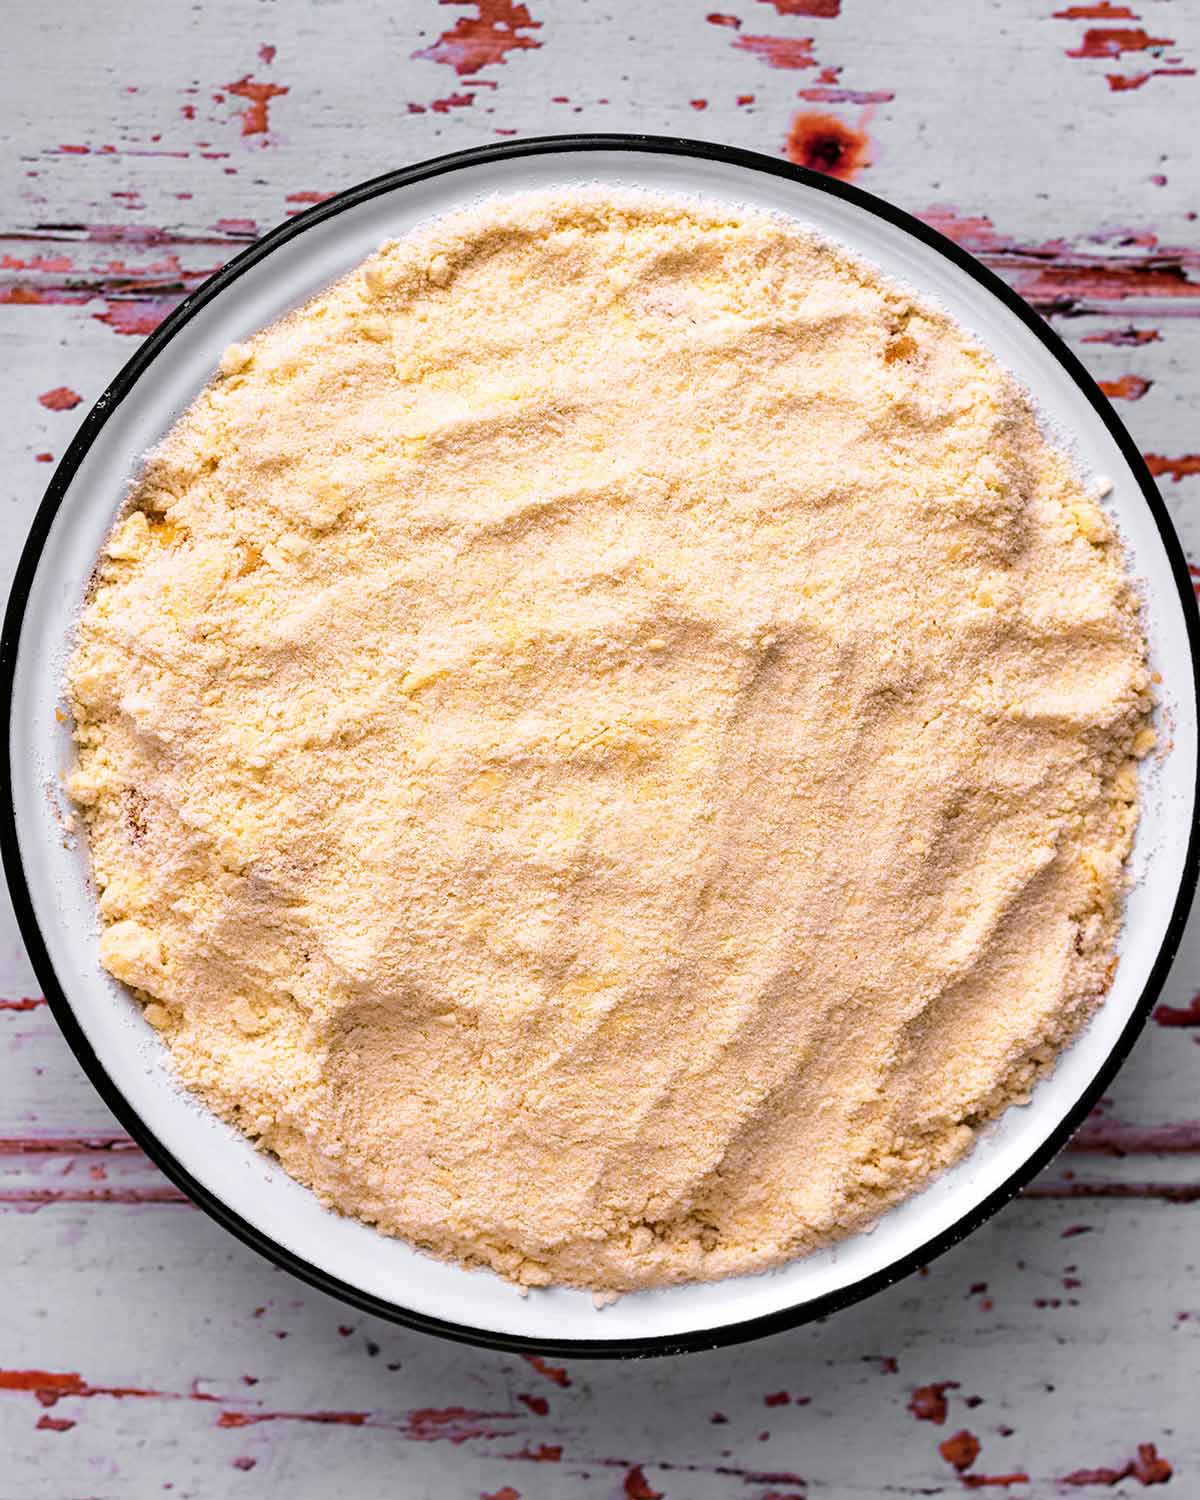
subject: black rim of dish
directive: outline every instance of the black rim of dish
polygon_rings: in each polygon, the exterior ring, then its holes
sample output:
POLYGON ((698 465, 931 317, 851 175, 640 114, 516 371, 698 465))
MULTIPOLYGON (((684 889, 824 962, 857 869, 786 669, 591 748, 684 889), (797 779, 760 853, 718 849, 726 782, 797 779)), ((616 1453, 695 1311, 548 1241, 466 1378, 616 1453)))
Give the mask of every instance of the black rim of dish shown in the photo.
POLYGON ((867 192, 833 178, 740 148, 682 138, 618 134, 582 134, 534 138, 481 146, 388 172, 334 196, 273 229, 228 262, 182 302, 135 352, 91 409, 50 480, 16 569, 0 641, 0 704, 6 729, 0 767, 0 848, 21 934, 54 1016, 80 1064, 119 1122, 160 1169, 202 1209, 250 1247, 311 1285, 357 1308, 428 1334, 504 1351, 579 1357, 649 1357, 715 1348, 780 1332, 835 1312, 888 1287, 947 1250, 990 1218, 1056 1155, 1102 1094, 1140 1032, 1177 949, 1195 888, 1200 857, 1200 826, 1193 820, 1182 878, 1170 919, 1141 996, 1120 1037, 1067 1117, 999 1188, 945 1229, 886 1267, 838 1290, 764 1316, 682 1334, 608 1340, 541 1338, 504 1334, 422 1314, 357 1289, 289 1251, 237 1214, 193 1177, 151 1130, 114 1083, 90 1045, 55 974, 35 915, 18 844, 12 787, 11 726, 15 672, 26 603, 49 530, 82 461, 107 419, 188 321, 250 268, 315 225, 380 195, 457 170, 524 156, 605 151, 677 156, 714 161, 790 180, 808 189, 833 195, 897 227, 951 261, 1007 307, 1057 360, 1100 416, 1138 482, 1172 569, 1186 620, 1196 702, 1200 708, 1200 616, 1184 556, 1162 499, 1130 435, 1075 355, 1021 298, 963 249, 916 218, 867 192))

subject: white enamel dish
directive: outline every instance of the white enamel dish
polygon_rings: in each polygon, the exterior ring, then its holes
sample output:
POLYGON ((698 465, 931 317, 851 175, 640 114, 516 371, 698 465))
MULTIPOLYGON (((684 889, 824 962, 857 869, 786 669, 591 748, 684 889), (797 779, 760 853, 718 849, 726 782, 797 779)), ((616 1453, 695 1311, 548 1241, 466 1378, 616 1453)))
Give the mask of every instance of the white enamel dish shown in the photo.
POLYGON ((996 1210, 1061 1147, 1108 1082, 1139 1030, 1175 951, 1196 878, 1198 616, 1187 570, 1164 507, 1131 440, 1080 364, 1021 301, 970 256, 917 221, 858 190, 771 159, 718 146, 659 138, 583 136, 499 144, 406 168, 345 192, 271 232, 204 284, 145 342, 91 411, 53 478, 20 561, 0 644, 0 681, 8 706, 6 782, 0 797, 0 845, 25 942, 64 1034, 107 1103, 165 1173, 234 1234, 308 1281, 364 1309, 424 1330, 493 1346, 581 1355, 638 1355, 710 1347, 770 1332, 822 1315, 890 1284, 961 1238, 996 1210), (984 1133, 970 1156, 863 1234, 772 1273, 630 1295, 600 1311, 589 1294, 557 1288, 522 1296, 493 1274, 448 1266, 335 1213, 175 1086, 159 1042, 129 995, 104 974, 97 957, 98 927, 83 841, 68 835, 60 779, 71 760, 69 726, 58 717, 67 644, 97 554, 140 460, 203 387, 225 348, 302 303, 394 235, 488 195, 586 182, 712 196, 784 213, 851 246, 889 274, 939 301, 1018 375, 1053 427, 1070 437, 1084 470, 1113 481, 1108 503, 1143 587, 1153 667, 1162 675, 1160 737, 1171 747, 1145 770, 1145 801, 1118 969, 1111 993, 1026 1106, 1012 1109, 984 1133))

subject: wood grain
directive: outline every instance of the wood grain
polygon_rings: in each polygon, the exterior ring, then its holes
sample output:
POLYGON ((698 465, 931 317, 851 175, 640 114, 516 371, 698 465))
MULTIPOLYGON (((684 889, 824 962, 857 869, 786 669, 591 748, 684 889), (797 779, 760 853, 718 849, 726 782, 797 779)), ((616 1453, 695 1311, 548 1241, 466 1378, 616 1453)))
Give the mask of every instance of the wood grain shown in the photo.
MULTIPOLYGON (((354 1314, 271 1268, 190 1207, 119 1130, 74 1063, 38 993, 7 908, 0 910, 0 1215, 6 1294, 0 1309, 0 1500, 146 1495, 565 1497, 690 1500, 955 1495, 973 1487, 1015 1497, 1200 1492, 1200 1441, 1193 1396, 1200 1359, 1200 1001, 1200 926, 1194 920, 1152 1023, 1110 1093, 1067 1152, 997 1219, 928 1271, 825 1323, 743 1349, 632 1366, 544 1365, 442 1344, 354 1314)), ((0 397, 4 404, 0 574, 6 583, 39 492, 89 405, 136 345, 178 301, 260 231, 344 186, 396 165, 488 140, 565 130, 648 130, 722 140, 802 160, 892 198, 978 254, 1050 320, 1109 393, 1149 460, 1190 554, 1200 563, 1200 235, 1198 231, 1200 11, 1170 0, 1073 4, 1012 0, 904 7, 879 0, 741 0, 718 11, 680 0, 645 8, 574 0, 423 0, 169 6, 134 0, 109 8, 47 0, 9 16, 0 57, 0 397)))

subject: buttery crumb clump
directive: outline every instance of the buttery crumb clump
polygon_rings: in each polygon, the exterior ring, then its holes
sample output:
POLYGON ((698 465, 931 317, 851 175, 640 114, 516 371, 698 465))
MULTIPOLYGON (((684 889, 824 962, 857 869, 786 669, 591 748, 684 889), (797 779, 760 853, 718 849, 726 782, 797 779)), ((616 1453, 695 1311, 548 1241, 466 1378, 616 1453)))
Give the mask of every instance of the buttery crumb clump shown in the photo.
POLYGON ((968 1150, 981 1123, 1022 1099, 1109 986, 1152 700, 1137 600, 1107 516, 1039 426, 1026 394, 961 327, 860 260, 788 221, 717 203, 584 189, 494 200, 395 242, 296 314, 228 351, 210 385, 151 456, 101 557, 68 672, 79 760, 68 785, 88 824, 107 969, 135 990, 183 1082, 331 1205, 440 1256, 493 1269, 525 1286, 563 1282, 607 1292, 765 1269, 862 1228, 968 1150))

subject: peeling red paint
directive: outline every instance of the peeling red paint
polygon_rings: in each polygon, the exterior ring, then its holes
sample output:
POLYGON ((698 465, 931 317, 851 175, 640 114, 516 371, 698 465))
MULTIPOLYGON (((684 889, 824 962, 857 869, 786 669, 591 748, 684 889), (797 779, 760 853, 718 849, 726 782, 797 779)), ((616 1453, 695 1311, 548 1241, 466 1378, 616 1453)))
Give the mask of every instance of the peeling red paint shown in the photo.
POLYGON ((549 1414, 549 1402, 543 1397, 520 1393, 516 1398, 536 1415, 543 1416, 549 1414))
MULTIPOLYGON (((20 1012, 28 1012, 46 1005, 45 997, 20 997, 16 999, 0 999, 0 1010, 8 1010, 20 1012)), ((53 460, 53 454, 39 454, 35 456, 39 462, 48 462, 53 460)))
POLYGON ((475 94, 468 92, 455 92, 445 97, 433 100, 429 107, 434 114, 448 114, 451 109, 471 106, 474 102, 475 94))
POLYGON ((493 1492, 481 1492, 479 1500, 521 1500, 520 1492, 509 1485, 505 1485, 493 1492))
POLYGON ((74 1428, 76 1421, 43 1415, 36 1424, 36 1430, 52 1431, 60 1433, 68 1431, 74 1428))
POLYGON ((241 112, 242 124, 241 132, 243 136, 269 132, 269 104, 272 99, 287 94, 290 88, 273 83, 256 81, 248 74, 239 80, 226 86, 229 93, 247 101, 247 108, 241 112))
POLYGON ((1129 91, 1139 89, 1153 77, 1187 77, 1196 76, 1196 68, 1167 68, 1163 67, 1136 74, 1105 74, 1110 91, 1129 91))
POLYGON ((154 331, 181 299, 175 296, 161 298, 109 299, 106 310, 102 313, 93 314, 94 318, 119 334, 143 337, 154 331))
POLYGON ((623 1494, 630 1500, 663 1500, 663 1492, 655 1489, 648 1483, 640 1465, 633 1465, 626 1473, 623 1485, 623 1494))
POLYGON ((117 1398, 132 1397, 169 1397, 170 1393, 145 1388, 94 1386, 83 1380, 78 1372, 53 1372, 41 1370, 0 1370, 0 1390, 31 1392, 42 1406, 51 1407, 64 1397, 75 1396, 88 1398, 103 1395, 117 1398))
POLYGON ((707 99, 699 98, 688 101, 694 110, 703 111, 707 109, 708 105, 707 99))
POLYGON ((1168 1461, 1158 1455, 1155 1444, 1138 1444, 1137 1457, 1118 1468, 1104 1467, 1075 1470, 1059 1479, 1060 1484, 1080 1487, 1097 1485, 1114 1486, 1127 1478, 1135 1478, 1143 1487, 1170 1482, 1173 1474, 1173 1467, 1168 1461))
POLYGON ((73 267, 70 257, 65 255, 34 255, 25 259, 6 254, 0 257, 0 269, 9 270, 22 270, 26 269, 49 273, 68 271, 73 267))
POLYGON ((257 237, 259 233, 258 225, 252 218, 219 218, 212 227, 218 232, 235 237, 257 237))
POLYGON ((1160 341, 1161 335, 1157 329, 1138 329, 1130 326, 1122 329, 1105 330, 1085 336, 1080 342, 1087 344, 1102 344, 1121 347, 1134 347, 1160 341))
POLYGON ((735 16, 728 14, 715 12, 707 14, 706 19, 709 24, 737 29, 741 27, 741 20, 735 16))
POLYGON ((1076 306, 1085 299, 1109 302, 1133 297, 1200 298, 1200 283, 1189 276, 1183 252, 1161 251, 1120 264, 1100 264, 1082 257, 1074 261, 1066 260, 1056 264, 1041 264, 1024 270, 1018 261, 1010 264, 1002 260, 999 268, 1013 271, 1012 284, 1019 293, 1034 304, 1061 310, 1076 306))
POLYGON ((293 1421, 323 1425, 343 1425, 357 1427, 366 1425, 369 1413, 354 1411, 317 1411, 309 1412, 288 1411, 254 1412, 222 1411, 219 1416, 216 1425, 223 1429, 242 1428, 263 1423, 279 1421, 293 1421))
POLYGON ((542 23, 533 19, 526 5, 509 0, 440 0, 444 4, 471 4, 478 13, 475 17, 460 16, 452 28, 444 32, 432 46, 412 53, 413 58, 427 60, 453 67, 459 76, 473 75, 483 67, 505 63, 508 52, 538 48, 543 44, 539 40, 524 33, 541 28, 542 23))
POLYGON ((784 69, 805 69, 818 66, 812 50, 814 38, 787 38, 763 35, 741 35, 732 43, 733 47, 750 53, 773 68, 784 69))
MULTIPOLYGON (((1154 453, 1146 453, 1144 457, 1150 472, 1156 476, 1169 476, 1175 483, 1187 476, 1200 474, 1200 454, 1186 454, 1174 459, 1154 453)), ((1158 1024, 1165 1026, 1185 1026, 1200 1025, 1200 996, 1196 996, 1186 1010, 1164 1005, 1157 1007, 1154 1012, 1154 1018, 1158 1024)))
POLYGON ((790 1394, 786 1391, 781 1391, 764 1396, 764 1404, 768 1407, 777 1407, 790 1404, 790 1394))
POLYGON ((1069 49, 1065 55, 1074 58, 1117 58, 1128 52, 1140 52, 1174 45, 1174 39, 1162 37, 1152 37, 1142 28, 1100 28, 1087 28, 1080 46, 1076 49, 1069 49))
POLYGON ((960 1473, 970 1468, 978 1457, 981 1447, 978 1438, 968 1430, 963 1429, 941 1442, 938 1449, 944 1460, 960 1473))
POLYGON ((11 1208, 18 1212, 35 1213, 46 1207, 67 1203, 142 1205, 181 1204, 192 1207, 191 1199, 167 1183, 157 1187, 120 1189, 109 1188, 69 1189, 0 1189, 0 1206, 11 1208))
POLYGON ((504 1456, 510 1459, 537 1462, 560 1462, 562 1457, 562 1445, 551 1445, 543 1443, 534 1448, 527 1447, 504 1456))
POLYGON ((795 164, 844 180, 851 180, 861 169, 869 164, 869 139, 863 132, 852 128, 833 115, 813 112, 801 112, 794 117, 784 151, 795 164))
POLYGON ((1066 1149, 1074 1153, 1102 1154, 1117 1157, 1144 1154, 1162 1155, 1177 1154, 1200 1154, 1200 1121, 1179 1121, 1146 1126, 1121 1122, 1093 1115, 1076 1134, 1066 1149))
POLYGON ((918 1420, 931 1422, 937 1425, 943 1425, 946 1420, 948 1407, 944 1392, 959 1388, 959 1381, 943 1381, 929 1384, 915 1389, 908 1403, 907 1410, 918 1420))
POLYGON ((1181 1183, 1150 1181, 1131 1182, 1072 1180, 1065 1175, 1062 1180, 1040 1180, 1021 1190, 1021 1197, 1032 1199, 1059 1199, 1066 1200, 1088 1198, 1137 1201, 1144 1200, 1185 1205, 1200 1202, 1200 1183, 1181 1183))
POLYGON ((57 412, 70 410, 81 404, 83 397, 68 387, 60 386, 42 393, 37 398, 40 404, 48 410, 57 412))
POLYGON ((572 1383, 567 1371, 564 1367, 556 1366, 550 1364, 540 1356, 527 1354, 521 1356, 534 1370, 561 1388, 568 1388, 572 1383))
POLYGON ((476 1438, 508 1435, 509 1429, 498 1430, 492 1423, 517 1421, 519 1414, 512 1412, 490 1412, 470 1409, 459 1406, 417 1409, 408 1412, 404 1435, 411 1440, 423 1442, 446 1441, 456 1445, 476 1438))
POLYGON ((1108 0, 1098 0, 1098 3, 1074 5, 1053 13, 1053 18, 1072 20, 1082 19, 1113 20, 1121 19, 1136 20, 1141 19, 1126 6, 1113 4, 1108 0))
POLYGON ((788 16, 800 16, 831 19, 840 15, 840 0, 760 0, 760 3, 772 3, 778 14, 788 16))
POLYGON ((266 44, 262 44, 258 49, 258 56, 261 62, 265 65, 270 65, 274 60, 277 53, 277 49, 274 45, 266 44))
POLYGON ((1009 1487, 1020 1484, 1028 1484, 1030 1480, 1028 1473, 1021 1471, 1014 1471, 1009 1473, 996 1475, 964 1474, 961 1479, 967 1489, 979 1489, 989 1487, 1009 1487))
POLYGON ((863 105, 890 102, 896 98, 894 92, 885 90, 866 91, 820 85, 798 90, 798 97, 810 102, 837 103, 851 103, 863 105))
POLYGON ((1140 400, 1154 384, 1151 380, 1132 374, 1127 374, 1118 378, 1098 382, 1100 390, 1107 396, 1114 399, 1140 400))

